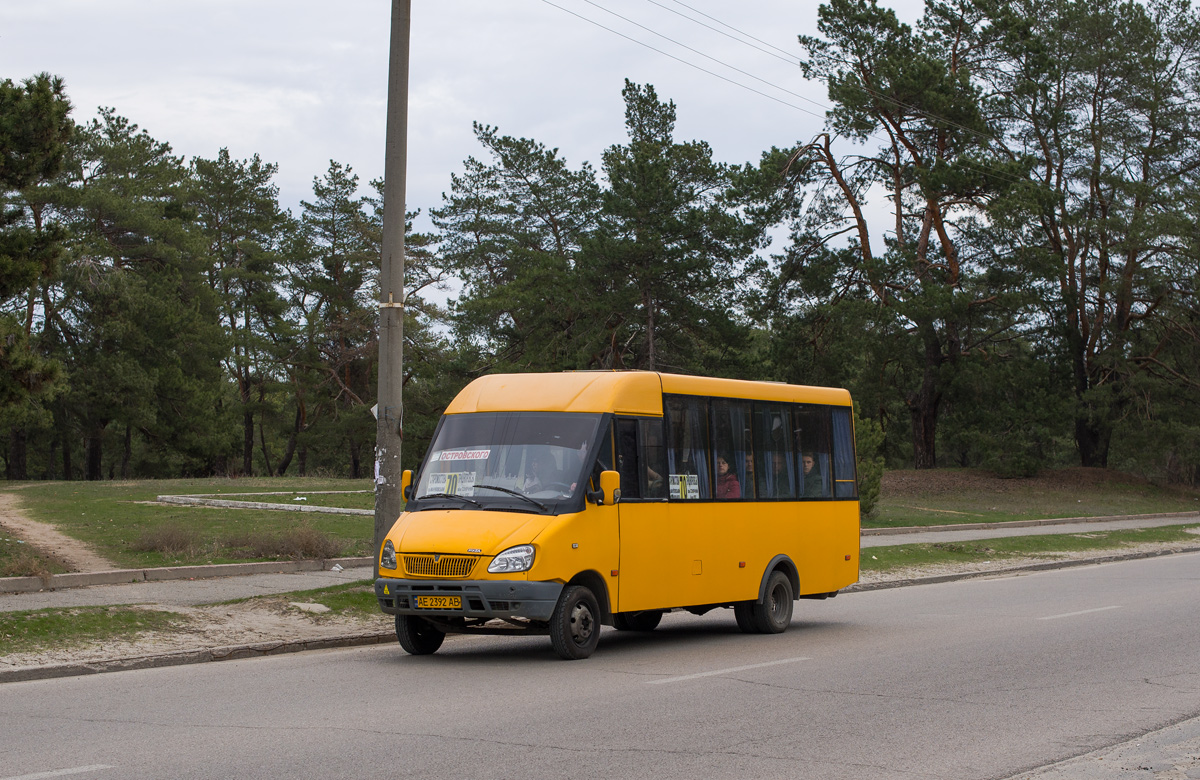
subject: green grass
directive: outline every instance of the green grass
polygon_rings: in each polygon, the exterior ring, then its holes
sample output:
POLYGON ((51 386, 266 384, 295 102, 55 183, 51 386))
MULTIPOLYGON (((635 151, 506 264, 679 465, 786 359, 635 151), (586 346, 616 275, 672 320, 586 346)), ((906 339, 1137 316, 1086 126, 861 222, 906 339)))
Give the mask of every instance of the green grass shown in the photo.
POLYGON ((134 638, 142 632, 168 630, 184 626, 188 619, 180 614, 125 606, 59 608, 0 613, 0 656, 56 648, 78 646, 91 642, 102 642, 134 638))
POLYGON ((904 491, 889 491, 887 478, 874 516, 864 521, 863 527, 872 528, 994 522, 1017 520, 1188 512, 1200 512, 1200 491, 1161 487, 1115 474, 1110 478, 1079 479, 1078 474, 1089 476, 1086 470, 1066 470, 1037 478, 1001 480, 967 470, 940 469, 929 473, 931 484, 928 490, 920 490, 920 482, 907 485, 904 491))
POLYGON ((278 559, 278 555, 252 555, 242 546, 227 543, 251 536, 279 536, 304 526, 325 534, 339 545, 341 555, 372 555, 373 517, 153 504, 159 494, 220 494, 280 490, 352 490, 371 489, 368 481, 306 478, 260 479, 173 480, 117 482, 33 482, 7 486, 20 497, 22 511, 31 519, 53 524, 63 533, 88 543, 119 566, 133 568, 278 559), (136 549, 139 540, 160 528, 173 526, 193 530, 198 541, 193 550, 178 553, 136 549))
POLYGON ((330 608, 330 612, 321 614, 373 617, 381 613, 374 592, 373 581, 368 579, 314 590, 295 591, 286 593, 232 600, 224 603, 242 603, 266 600, 279 600, 287 602, 318 603, 330 608))
POLYGON ((1008 559, 1035 557, 1054 558, 1059 553, 1093 550, 1112 550, 1116 552, 1131 545, 1147 543, 1178 543, 1200 547, 1200 535, 1187 532, 1185 528, 1200 528, 1200 526, 1168 526, 1166 527, 1067 534, 1010 537, 961 542, 918 544, 862 548, 860 557, 862 570, 881 572, 902 568, 931 566, 941 564, 985 562, 989 561, 1002 562, 1008 559))

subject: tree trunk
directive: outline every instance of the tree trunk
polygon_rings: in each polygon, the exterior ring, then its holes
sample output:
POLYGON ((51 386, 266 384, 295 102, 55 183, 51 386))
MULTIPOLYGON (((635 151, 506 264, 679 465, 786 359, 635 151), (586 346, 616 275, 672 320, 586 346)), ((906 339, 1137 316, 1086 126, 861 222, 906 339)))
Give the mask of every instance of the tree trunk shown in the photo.
POLYGON ((254 417, 252 411, 247 409, 243 415, 243 475, 248 477, 252 475, 252 466, 254 442, 254 417))
POLYGON ((1111 440, 1111 427, 1081 414, 1076 420, 1075 429, 1075 436, 1082 466, 1087 467, 1107 468, 1107 462, 1111 440))
POLYGON ((73 479, 72 461, 72 450, 70 438, 65 434, 62 439, 63 480, 70 481, 73 479))
POLYGON ((6 479, 11 481, 28 479, 27 460, 28 441, 26 430, 15 427, 10 430, 10 435, 8 455, 6 466, 6 479))
POLYGON ((269 452, 265 438, 265 433, 261 415, 260 414, 259 427, 259 435, 262 453, 264 457, 265 472, 267 477, 274 476, 272 469, 269 452))
POLYGON ((103 479, 102 465, 103 437, 104 426, 89 430, 86 435, 85 442, 85 479, 89 481, 98 481, 103 479))
POLYGON ((131 471, 130 467, 132 450, 131 444, 132 438, 132 426, 127 424, 125 431, 123 453, 121 467, 121 479, 126 480, 131 479, 131 471))
POLYGON ((50 437, 49 450, 43 479, 48 480, 53 480, 56 478, 54 470, 54 464, 56 453, 59 443, 58 438, 50 437))
POLYGON ((290 464, 296 449, 298 434, 300 430, 302 416, 299 406, 296 412, 294 426, 287 443, 284 454, 278 469, 278 476, 283 476, 290 464))
POLYGON ((943 357, 940 343, 932 326, 921 326, 925 348, 922 384, 917 392, 908 394, 905 400, 911 414, 914 454, 914 465, 916 469, 931 469, 936 467, 936 432, 941 396, 939 376, 943 357))
POLYGON ((351 479, 359 479, 361 475, 361 469, 360 446, 357 442, 351 440, 349 446, 351 461, 351 479))

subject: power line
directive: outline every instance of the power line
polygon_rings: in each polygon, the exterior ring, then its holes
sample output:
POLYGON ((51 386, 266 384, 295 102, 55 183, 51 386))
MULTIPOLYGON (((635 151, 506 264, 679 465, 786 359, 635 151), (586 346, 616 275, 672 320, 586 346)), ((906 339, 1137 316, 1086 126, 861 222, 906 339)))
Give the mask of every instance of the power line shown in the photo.
POLYGON ((636 44, 644 47, 687 66, 764 97, 786 106, 823 120, 824 116, 811 111, 714 72, 636 39, 548 0, 542 0, 542 2, 567 13, 636 44))
POLYGON ((582 0, 586 3, 656 36, 736 72, 794 97, 813 104, 820 108, 828 110, 828 106, 757 76, 667 36, 618 13, 602 6, 592 0, 582 0))
POLYGON ((745 37, 762 44, 773 51, 753 45, 733 35, 666 6, 654 0, 645 0, 648 2, 665 10, 731 39, 756 50, 792 65, 798 65, 798 59, 775 46, 710 16, 676 0, 672 1, 745 37))
MULTIPOLYGON (((597 21, 548 0, 541 1, 602 29, 704 73, 799 111, 824 120, 824 116, 707 69, 604 25, 597 21)), ((663 39, 727 68, 829 112, 831 107, 754 75, 665 35, 609 9, 605 8, 592 0, 582 0, 588 4, 663 39)), ((988 141, 998 140, 987 135, 887 97, 863 84, 861 88, 876 98, 910 110, 925 117, 959 129, 988 141)), ((677 0, 672 1, 749 38, 758 39, 732 26, 696 10, 677 0)), ((999 173, 959 162, 962 167, 977 173, 992 175, 999 173)), ((891 140, 873 131, 866 136, 889 145, 891 140)), ((1019 178, 1005 174, 1000 177, 1015 183, 1023 180, 1019 178)), ((734 40, 757 50, 762 50, 730 35, 734 40)), ((682 17, 708 28, 712 28, 680 13, 682 17)), ((654 0, 646 0, 657 6, 662 6, 654 0)))
MULTIPOLYGON (((713 21, 745 37, 767 46, 785 56, 779 56, 725 33, 686 15, 665 7, 655 0, 645 0, 650 3, 663 8, 706 28, 726 35, 733 40, 770 55, 794 64, 798 62, 784 51, 773 45, 688 5, 680 0, 670 0, 676 4, 713 21)), ((957 123, 933 113, 887 96, 864 84, 860 84, 863 90, 877 99, 911 111, 928 119, 938 121, 988 141, 997 141, 992 136, 957 123)), ((827 111, 830 107, 823 106, 827 111)))

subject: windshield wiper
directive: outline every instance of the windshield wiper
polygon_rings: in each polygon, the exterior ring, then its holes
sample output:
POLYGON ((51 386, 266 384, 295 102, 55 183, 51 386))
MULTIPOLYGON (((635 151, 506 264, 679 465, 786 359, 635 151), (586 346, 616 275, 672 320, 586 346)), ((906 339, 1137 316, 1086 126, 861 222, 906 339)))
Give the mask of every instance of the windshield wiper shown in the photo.
POLYGON ((520 492, 504 487, 494 485, 480 484, 473 486, 477 489, 481 488, 494 490, 508 494, 525 500, 533 504, 538 507, 543 511, 548 511, 548 506, 520 492))
POLYGON ((458 499, 482 508, 482 504, 469 497, 455 494, 445 493, 430 493, 418 497, 418 500, 422 500, 430 498, 447 498, 458 499))

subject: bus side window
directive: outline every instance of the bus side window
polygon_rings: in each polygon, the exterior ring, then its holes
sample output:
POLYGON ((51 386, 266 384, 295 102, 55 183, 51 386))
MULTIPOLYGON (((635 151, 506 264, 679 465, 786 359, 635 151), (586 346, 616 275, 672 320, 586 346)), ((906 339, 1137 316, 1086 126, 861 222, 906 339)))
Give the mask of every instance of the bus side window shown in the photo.
POLYGON ((751 418, 750 402, 715 399, 712 401, 714 454, 714 494, 717 499, 731 499, 754 498, 755 488, 752 478, 753 468, 748 469, 747 455, 751 454, 749 426, 751 418))
POLYGON ((793 425, 792 409, 790 405, 780 404, 756 403, 754 407, 754 423, 753 428, 754 454, 747 464, 754 476, 758 498, 763 499, 793 499, 797 497, 796 482, 796 463, 791 444, 793 425))
POLYGON ((621 477, 621 492, 623 498, 642 498, 637 440, 637 421, 632 419, 618 419, 616 423, 617 439, 617 469, 621 477))
POLYGON ((801 495, 807 498, 827 498, 831 496, 831 422, 830 407, 817 405, 803 405, 797 408, 795 439, 801 462, 801 495))
POLYGON ((639 452, 641 467, 640 473, 644 478, 642 493, 643 498, 667 498, 666 471, 666 459, 663 435, 663 421, 659 419, 640 419, 638 423, 639 443, 639 452))
POLYGON ((712 496, 710 470, 710 451, 708 439, 709 416, 707 399, 685 396, 664 396, 667 430, 667 484, 669 497, 673 499, 708 499, 712 496))
POLYGON ((834 466, 834 495, 838 498, 857 498, 856 462, 854 451, 853 427, 849 408, 834 408, 832 414, 834 466))

